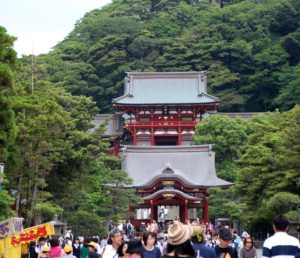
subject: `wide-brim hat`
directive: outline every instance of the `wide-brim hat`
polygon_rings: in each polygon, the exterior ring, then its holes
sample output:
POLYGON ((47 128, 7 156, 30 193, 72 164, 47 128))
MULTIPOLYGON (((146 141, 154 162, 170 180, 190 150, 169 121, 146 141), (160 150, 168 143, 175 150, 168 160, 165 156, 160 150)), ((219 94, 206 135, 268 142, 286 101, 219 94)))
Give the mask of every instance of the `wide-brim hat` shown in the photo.
POLYGON ((129 254, 132 254, 136 253, 140 254, 142 252, 143 248, 143 247, 142 243, 140 239, 132 239, 128 242, 128 246, 125 252, 129 254))
POLYGON ((192 227, 189 225, 185 225, 180 222, 176 222, 168 228, 168 240, 170 244, 175 245, 179 245, 185 242, 189 239, 190 239, 193 231, 192 227))

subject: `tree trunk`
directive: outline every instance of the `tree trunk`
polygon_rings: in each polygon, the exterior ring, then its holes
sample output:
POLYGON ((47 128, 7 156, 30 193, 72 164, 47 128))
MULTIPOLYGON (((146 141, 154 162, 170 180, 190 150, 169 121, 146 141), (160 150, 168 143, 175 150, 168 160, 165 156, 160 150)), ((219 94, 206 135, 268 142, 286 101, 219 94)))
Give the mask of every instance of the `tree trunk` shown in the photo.
POLYGON ((18 182, 17 192, 16 197, 16 215, 17 217, 21 214, 19 214, 20 204, 21 198, 21 194, 23 179, 23 173, 21 172, 18 182))
POLYGON ((37 192, 37 182, 35 181, 34 183, 32 196, 30 209, 31 217, 30 222, 31 220, 31 224, 35 222, 34 214, 35 200, 37 192))
MULTIPOLYGON (((35 222, 34 214, 34 210, 36 198, 38 187, 37 180, 34 181, 33 190, 32 197, 30 206, 31 216, 31 222, 35 222)), ((39 171, 38 165, 36 165, 35 178, 38 174, 38 169, 39 171)))

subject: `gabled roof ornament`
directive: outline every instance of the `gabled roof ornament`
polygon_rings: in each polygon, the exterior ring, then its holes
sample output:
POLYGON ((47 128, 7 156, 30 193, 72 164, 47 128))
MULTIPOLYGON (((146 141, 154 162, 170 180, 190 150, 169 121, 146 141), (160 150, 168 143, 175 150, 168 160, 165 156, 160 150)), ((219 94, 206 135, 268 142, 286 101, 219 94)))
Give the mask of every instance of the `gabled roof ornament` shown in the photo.
POLYGON ((173 169, 171 167, 169 161, 167 164, 166 162, 166 166, 163 170, 162 173, 170 173, 174 174, 175 173, 173 169))

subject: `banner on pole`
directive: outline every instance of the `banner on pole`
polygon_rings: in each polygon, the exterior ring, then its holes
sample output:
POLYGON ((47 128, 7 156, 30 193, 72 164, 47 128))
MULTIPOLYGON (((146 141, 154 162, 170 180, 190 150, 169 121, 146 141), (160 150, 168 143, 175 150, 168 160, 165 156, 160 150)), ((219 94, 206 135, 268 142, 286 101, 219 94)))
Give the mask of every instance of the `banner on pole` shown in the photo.
POLYGON ((21 233, 23 230, 23 218, 19 218, 15 217, 1 222, 0 223, 0 238, 2 238, 10 236, 21 233))

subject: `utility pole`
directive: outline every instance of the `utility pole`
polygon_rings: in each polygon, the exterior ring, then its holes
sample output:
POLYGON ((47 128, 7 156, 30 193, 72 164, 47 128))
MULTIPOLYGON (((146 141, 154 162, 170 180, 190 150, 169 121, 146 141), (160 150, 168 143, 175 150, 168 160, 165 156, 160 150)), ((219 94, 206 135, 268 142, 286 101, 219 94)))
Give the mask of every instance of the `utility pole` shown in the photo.
POLYGON ((32 63, 32 68, 31 83, 31 93, 33 93, 34 87, 34 54, 33 45, 32 48, 32 61, 31 59, 32 63))
POLYGON ((4 163, 0 163, 0 190, 2 190, 2 184, 4 180, 4 163))
POLYGON ((34 87, 34 57, 32 52, 32 69, 31 84, 31 93, 33 93, 34 87))

